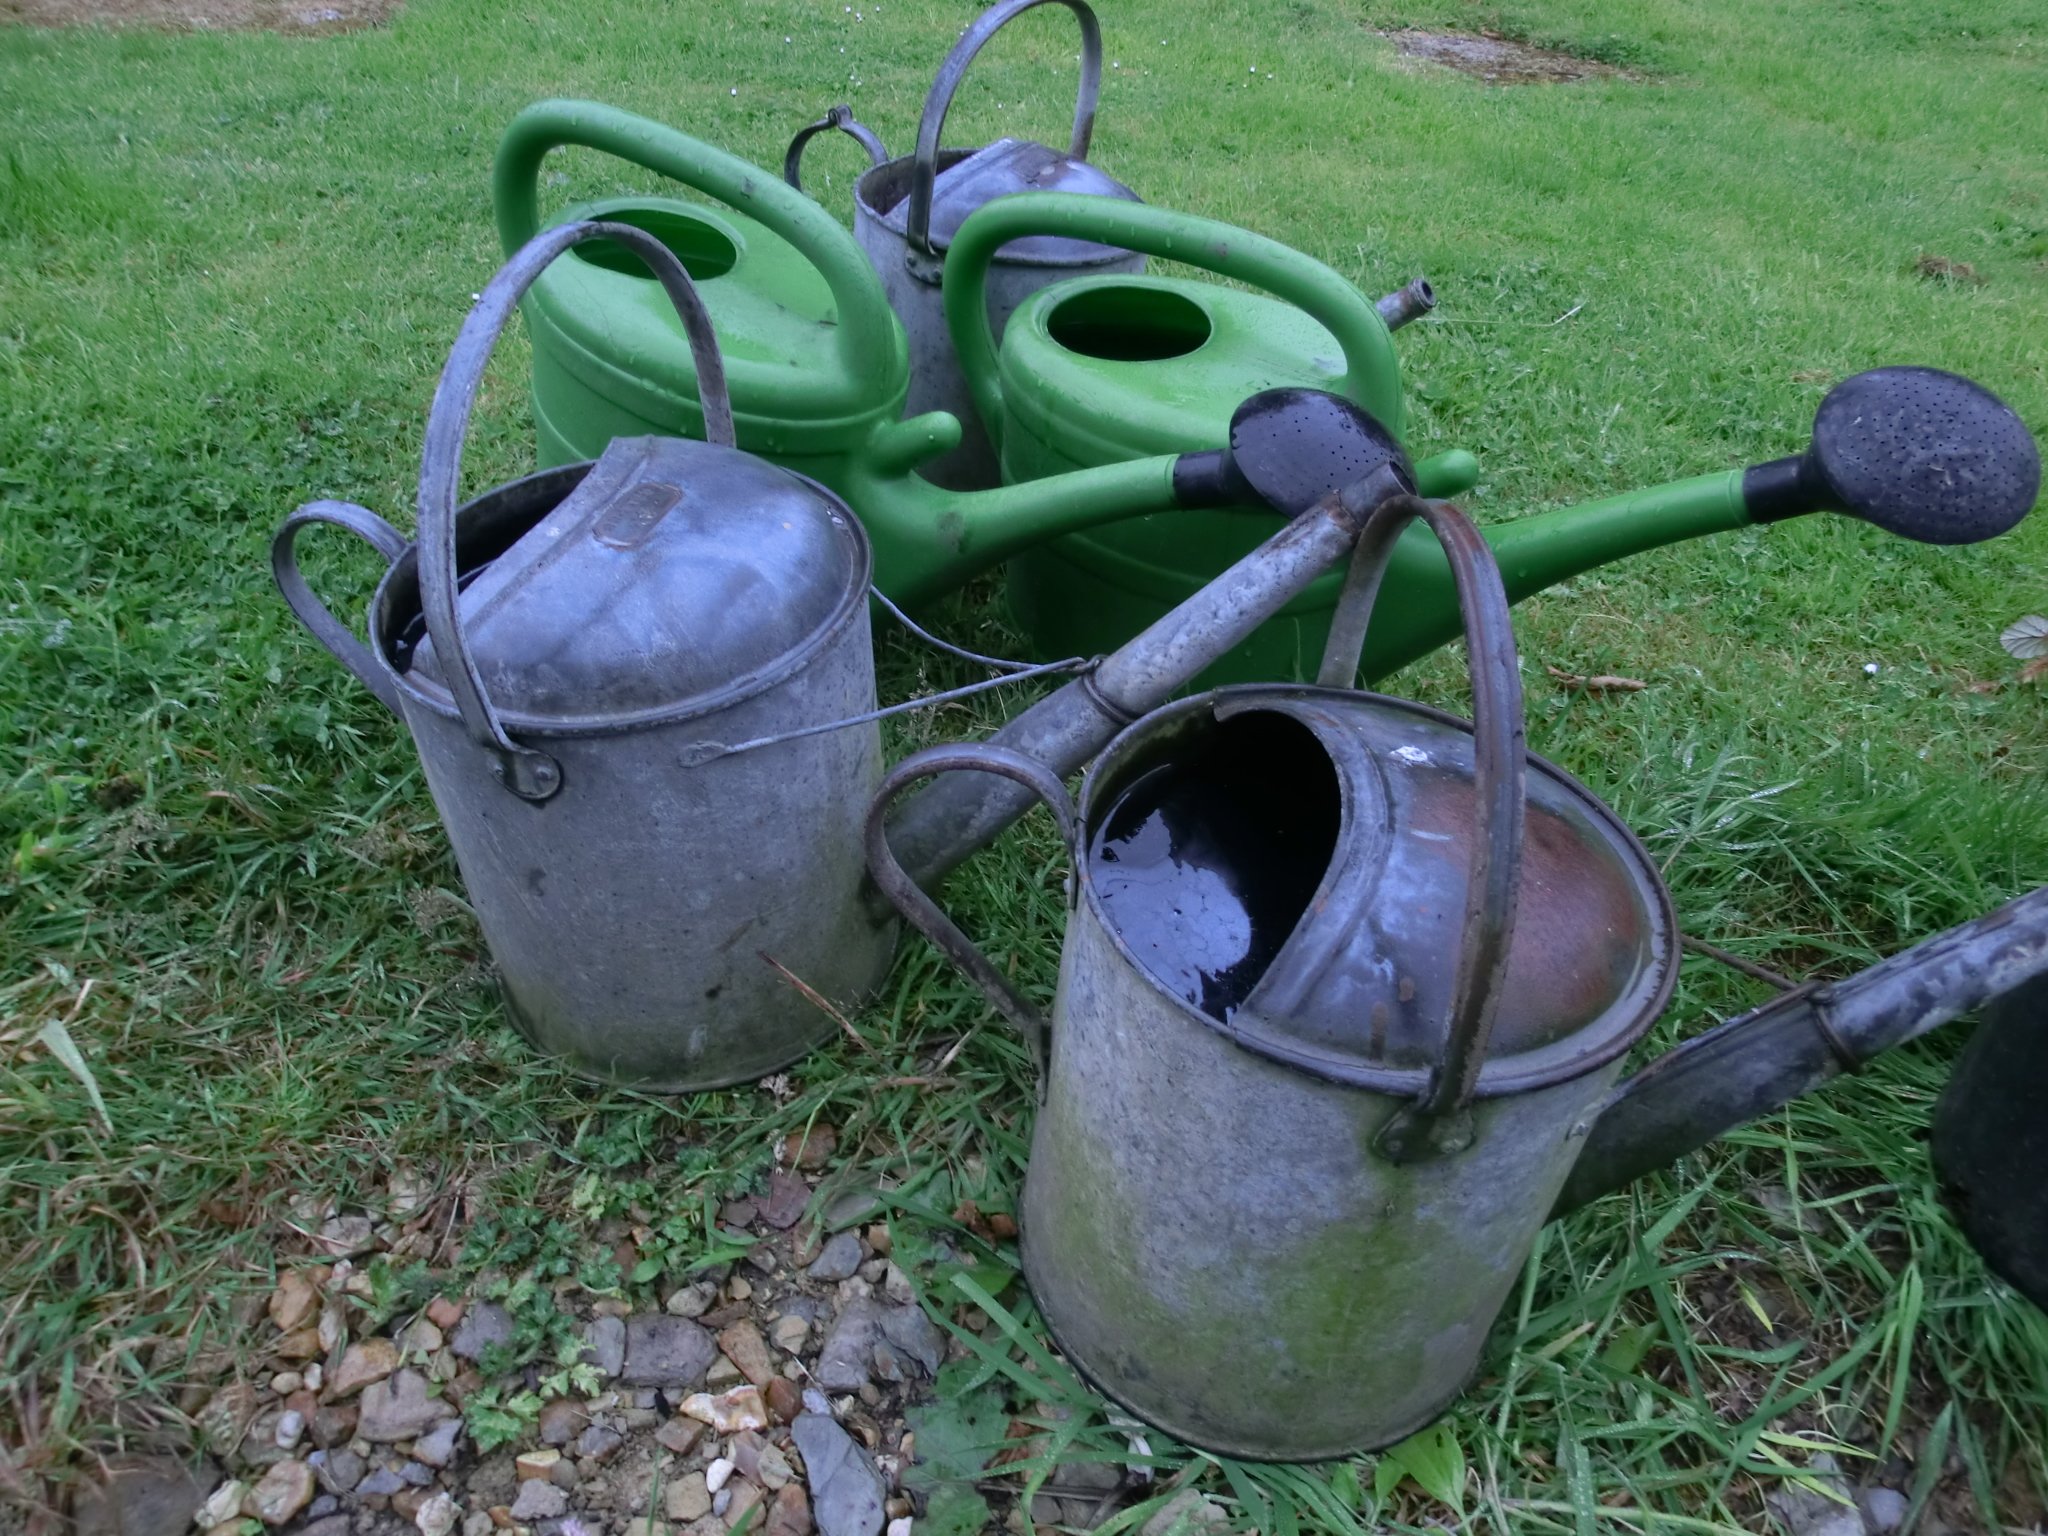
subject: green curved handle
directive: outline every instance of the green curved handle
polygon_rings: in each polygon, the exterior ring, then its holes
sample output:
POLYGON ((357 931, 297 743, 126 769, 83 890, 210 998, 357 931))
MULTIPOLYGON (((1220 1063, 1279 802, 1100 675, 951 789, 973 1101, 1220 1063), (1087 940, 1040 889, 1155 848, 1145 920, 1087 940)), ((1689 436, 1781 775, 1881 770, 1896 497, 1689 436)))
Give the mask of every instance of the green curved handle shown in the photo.
POLYGON ((851 235, 819 205, 753 165, 652 120, 595 102, 558 99, 534 103, 513 120, 500 143, 493 170, 494 198, 501 242, 508 255, 522 247, 539 229, 538 174, 547 153, 556 147, 579 146, 599 150, 670 178, 760 222, 794 246, 822 276, 837 305, 836 352, 849 377, 866 377, 882 358, 904 351, 900 327, 868 262, 851 235))
POLYGON ((973 213, 957 231, 948 250, 943 279, 943 301, 949 331, 983 423, 1000 444, 1002 393, 996 370, 997 345, 987 318, 985 287, 988 268, 1000 247, 1024 236, 1056 233, 1185 263, 1254 286, 1298 307, 1329 330, 1338 341, 1347 369, 1332 389, 1368 409, 1400 437, 1404 424, 1399 365, 1389 331, 1369 298, 1325 265, 1275 241, 1217 221, 1140 204, 1072 193, 1030 192, 998 198, 973 213))

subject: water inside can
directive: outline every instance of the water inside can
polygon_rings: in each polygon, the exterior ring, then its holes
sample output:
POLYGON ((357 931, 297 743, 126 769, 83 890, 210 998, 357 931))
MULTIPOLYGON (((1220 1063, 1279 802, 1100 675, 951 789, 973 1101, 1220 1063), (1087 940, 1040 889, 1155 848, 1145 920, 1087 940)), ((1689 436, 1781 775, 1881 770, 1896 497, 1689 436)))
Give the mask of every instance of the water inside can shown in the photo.
POLYGON ((1249 712, 1212 725, 1170 759, 1139 774, 1115 796, 1089 846, 1090 876, 1112 928, 1152 977, 1192 1005, 1225 1022, 1257 983, 1305 913, 1331 861, 1340 825, 1341 803, 1336 772, 1311 730, 1286 715, 1249 712))

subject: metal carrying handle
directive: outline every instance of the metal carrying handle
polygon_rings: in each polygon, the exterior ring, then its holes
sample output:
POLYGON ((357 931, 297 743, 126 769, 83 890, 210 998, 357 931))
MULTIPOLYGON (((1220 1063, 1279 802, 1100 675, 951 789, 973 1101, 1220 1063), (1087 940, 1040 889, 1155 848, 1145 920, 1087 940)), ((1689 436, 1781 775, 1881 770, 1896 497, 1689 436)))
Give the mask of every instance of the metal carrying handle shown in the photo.
POLYGON ((1459 1151, 1472 1139, 1467 1110, 1482 1068, 1505 975, 1517 904, 1525 807, 1526 748, 1522 689, 1509 605, 1497 562, 1478 527, 1454 505, 1404 495, 1378 506, 1362 531, 1347 573, 1318 677, 1319 686, 1352 687, 1376 596, 1397 539, 1411 521, 1423 520, 1442 546, 1454 577, 1463 619, 1473 700, 1474 786, 1478 824, 1471 851, 1467 897, 1443 1053, 1421 1095, 1390 1118, 1375 1140, 1376 1149, 1395 1163, 1459 1151))
POLYGON ((838 104, 830 108, 824 117, 798 130, 786 150, 783 163, 783 178, 788 185, 801 193, 800 164, 804 151, 811 139, 821 133, 836 129, 855 139, 869 155, 871 167, 885 163, 889 157, 883 143, 876 134, 854 118, 849 104, 838 104))
POLYGON ((1042 4, 1064 3, 1078 18, 1082 37, 1081 73, 1068 156, 1074 161, 1085 161, 1092 136, 1102 73, 1102 46, 1098 19, 1084 0, 1006 0, 985 10, 958 40, 941 65, 927 99, 918 131, 906 224, 908 242, 913 251, 936 255, 928 238, 940 136, 955 93, 973 59, 994 34, 1015 17, 1042 4))
POLYGON ((462 451, 475 399, 490 354, 521 297, 556 258, 576 245, 599 239, 611 239, 637 254, 649 267, 676 308, 688 341, 697 374, 707 442, 728 447, 736 445, 730 399, 711 321, 681 261, 658 238, 628 224, 594 221, 557 226, 532 238, 493 276, 466 318, 439 379, 429 415, 419 483, 417 518, 420 595, 426 628, 440 656, 447 684, 470 739, 494 756, 501 780, 520 798, 539 803, 561 788, 561 767, 549 754, 512 742, 491 703, 465 638, 459 614, 455 524, 462 451))
POLYGON ((1009 748, 983 743, 941 745, 925 749, 902 760, 884 776, 868 809, 864 835, 869 869, 878 888, 937 949, 975 982, 1024 1036, 1043 1075, 1050 1027, 1042 1013, 1026 1001, 954 922, 901 866, 888 842, 886 819, 895 797, 911 783, 948 771, 990 772, 1019 783, 1037 795, 1052 810, 1070 859, 1077 858, 1077 818, 1060 776, 1040 760, 1009 748))
POLYGON ((402 714, 397 689, 366 645, 353 634, 312 591, 296 563, 295 543, 300 530, 317 523, 341 527, 359 536, 385 558, 388 567, 402 556, 408 546, 404 537, 379 515, 359 505, 322 499, 300 507, 282 522, 271 543, 272 576, 289 608, 311 634, 394 715, 402 714))

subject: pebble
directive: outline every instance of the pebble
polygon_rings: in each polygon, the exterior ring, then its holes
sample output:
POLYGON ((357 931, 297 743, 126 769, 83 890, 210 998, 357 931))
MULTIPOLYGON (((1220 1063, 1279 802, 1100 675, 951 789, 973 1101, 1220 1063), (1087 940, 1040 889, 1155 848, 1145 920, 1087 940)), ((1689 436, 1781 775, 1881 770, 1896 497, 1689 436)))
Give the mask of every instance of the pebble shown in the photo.
POLYGON ((907 1275, 892 1262, 888 1262, 884 1269, 882 1287, 885 1298, 892 1303, 900 1306, 913 1304, 916 1300, 915 1291, 907 1275))
POLYGON ((1860 1491, 1859 1498, 1867 1527, 1872 1536, 1889 1536, 1900 1528, 1909 1507, 1909 1501, 1903 1493, 1887 1487, 1873 1486, 1860 1491))
POLYGON ((323 1223, 317 1242, 330 1254, 337 1257, 353 1258, 369 1251, 375 1246, 375 1228, 369 1217, 361 1215, 335 1217, 323 1223))
POLYGON ((883 1313, 880 1320, 881 1331, 886 1340, 918 1361, 928 1375, 935 1376, 946 1352, 946 1336, 919 1306, 912 1304, 891 1308, 883 1313))
POLYGON ((446 1468, 453 1459, 463 1426, 460 1418, 451 1418, 444 1421, 416 1441, 412 1453, 415 1460, 434 1468, 446 1468))
POLYGON ((489 1510, 475 1510, 465 1516, 462 1523, 462 1536, 491 1536, 496 1527, 489 1510))
MULTIPOLYGON (((305 1512, 307 1519, 316 1523, 337 1512, 342 1504, 340 1498, 332 1494, 321 1494, 314 1499, 305 1512)), ((308 1527, 301 1527, 302 1534, 308 1527)))
POLYGON ((733 1488, 729 1486, 720 1489, 712 1495, 712 1514, 723 1519, 732 1503, 734 1495, 733 1488))
POLYGON ((616 1316, 601 1316, 593 1319, 585 1328, 586 1348, 582 1356, 583 1362, 595 1364, 607 1380, 618 1377, 624 1368, 626 1353, 626 1321, 616 1316))
POLYGON ((750 1300, 753 1294, 753 1286, 743 1276, 735 1275, 727 1282, 726 1290, 732 1300, 742 1302, 750 1300))
POLYGON ((826 1243, 816 1259, 807 1267, 806 1274, 810 1279, 823 1283, 838 1283, 854 1277, 862 1261, 862 1251, 859 1239, 852 1231, 839 1232, 826 1243))
POLYGON ((301 1384, 305 1389, 316 1392, 321 1390, 324 1378, 323 1365, 316 1361, 306 1365, 301 1373, 301 1384))
POLYGON ((812 1528, 812 1520, 808 1497, 800 1485, 793 1483, 777 1491, 763 1530, 763 1536, 808 1536, 812 1528))
POLYGON ((306 1429, 306 1420, 304 1414, 295 1410, 287 1410, 279 1417, 274 1436, 276 1445, 281 1449, 290 1450, 296 1448, 306 1429))
POLYGON ((249 1492, 249 1485, 240 1480, 232 1479, 218 1486, 201 1506, 192 1522, 203 1529, 209 1529, 237 1518, 243 1503, 249 1492))
POLYGON ((543 1407, 538 1417, 537 1435, 544 1446, 563 1446, 572 1442, 586 1422, 586 1415, 578 1404, 568 1399, 555 1399, 543 1407))
POLYGON ((765 1497, 763 1491, 753 1484, 743 1481, 735 1481, 724 1491, 731 1496, 722 1515, 730 1528, 739 1526, 749 1513, 761 1505, 765 1497))
POLYGON ((393 1442, 417 1438, 446 1414, 448 1404, 431 1395, 427 1379, 412 1369, 402 1369, 388 1379, 375 1382, 362 1392, 357 1432, 361 1438, 374 1442, 393 1442))
POLYGON ((665 1302, 664 1311, 672 1316, 689 1319, 697 1318, 710 1308, 718 1294, 718 1286, 708 1281, 695 1283, 672 1292, 665 1302))
POLYGON ((311 1436, 316 1445, 330 1448, 344 1445, 354 1439, 359 1419, 359 1409, 355 1403, 321 1405, 309 1421, 311 1436))
POLYGON ((764 1397, 772 1419, 785 1424, 793 1421, 802 1409, 802 1394, 794 1381, 778 1376, 764 1390, 764 1397))
POLYGON ((804 1131, 788 1133, 781 1145, 781 1161, 801 1170, 814 1171, 823 1167, 831 1158, 837 1146, 837 1130, 830 1122, 817 1121, 804 1131))
POLYGON ((352 1525, 350 1517, 345 1513, 334 1513, 301 1527, 295 1536, 350 1536, 352 1525))
POLYGON ((435 1482, 435 1476, 432 1470, 416 1462, 408 1460, 398 1463, 395 1468, 396 1475, 407 1485, 414 1488, 422 1488, 430 1486, 435 1482))
POLYGON ((614 1455, 623 1443, 624 1437, 617 1431, 605 1425, 592 1423, 579 1436, 576 1445, 576 1451, 579 1457, 585 1457, 601 1462, 614 1455))
POLYGON ((416 1319, 397 1335, 396 1342, 401 1352, 425 1357, 434 1355, 444 1347, 444 1337, 441 1329, 424 1316, 416 1319))
POLYGON ((728 1358, 720 1354, 712 1363, 705 1377, 705 1386, 710 1392, 717 1393, 722 1392, 736 1385, 745 1379, 739 1367, 728 1358))
POLYGON ((351 1493, 363 1478, 365 1467, 364 1459, 344 1446, 316 1453, 308 1459, 309 1464, 315 1466, 316 1474, 324 1487, 337 1494, 351 1493))
POLYGON ((357 1485, 353 1492, 358 1498, 387 1497, 402 1491, 407 1485, 392 1468, 380 1466, 371 1470, 357 1485))
POLYGON ((721 1434, 730 1434, 745 1430, 765 1429, 768 1425, 768 1413, 759 1390, 751 1385, 743 1385, 716 1396, 704 1393, 693 1394, 679 1406, 683 1414, 708 1424, 721 1434))
POLYGON ((459 1512, 454 1499, 445 1491, 435 1493, 424 1502, 413 1519, 422 1536, 448 1536, 457 1524, 459 1512))
POLYGON ((515 1523, 530 1524, 538 1520, 559 1518, 568 1512, 568 1495, 546 1480, 530 1479, 520 1484, 518 1494, 510 1510, 515 1523))
POLYGON ((785 1314, 775 1319, 771 1325, 770 1335, 776 1347, 789 1354, 796 1354, 800 1352, 809 1335, 809 1323, 805 1318, 791 1314, 785 1314))
POLYGON ((886 1260, 876 1258, 868 1260, 860 1265, 858 1271, 859 1277, 874 1287, 882 1284, 889 1266, 886 1260))
POLYGON ((642 1314, 626 1320, 626 1346, 621 1377, 631 1386, 691 1387, 699 1383, 719 1352, 710 1334, 693 1321, 668 1315, 642 1314))
POLYGON ((287 1334, 295 1332, 311 1320, 319 1302, 318 1288, 314 1280, 305 1270, 291 1270, 282 1275, 267 1304, 268 1316, 280 1332, 287 1334))
POLYGON ((270 1526, 282 1525, 293 1518, 311 1502, 316 1488, 312 1471, 303 1461, 288 1459, 273 1465, 247 1494, 244 1507, 248 1513, 270 1526))
POLYGON ((891 1520, 888 1524, 885 1536, 911 1536, 913 1522, 911 1518, 907 1516, 891 1520))
POLYGON ((390 1377, 402 1365, 398 1347, 390 1339, 374 1338, 349 1345, 329 1382, 325 1396, 331 1401, 347 1398, 375 1383, 390 1377))
POLYGON ((700 1518, 711 1511, 711 1496, 706 1477, 703 1472, 693 1472, 669 1485, 665 1493, 665 1512, 671 1520, 686 1523, 700 1518))
POLYGON ((884 1523, 884 1484, 866 1454, 837 1422, 823 1414, 807 1413, 798 1417, 792 1428, 793 1438, 806 1466, 813 1517, 822 1536, 880 1536, 884 1523))
POLYGON ((721 1457, 709 1462, 704 1474, 707 1489, 714 1495, 723 1488, 735 1470, 735 1463, 727 1458, 721 1457))
POLYGON ((285 1397, 301 1389, 304 1384, 302 1373, 295 1371, 282 1371, 271 1377, 270 1389, 280 1397, 285 1397))
POLYGON ((509 1312, 500 1304, 487 1302, 478 1305, 463 1317, 449 1340, 449 1346, 461 1358, 472 1361, 479 1359, 485 1350, 493 1345, 509 1345, 514 1337, 515 1325, 509 1312))
POLYGON ((702 1437, 706 1426, 696 1420, 685 1417, 676 1417, 665 1422, 655 1432, 655 1441, 678 1456, 686 1456, 693 1451, 702 1437))
POLYGON ((788 1230, 800 1219, 809 1202, 811 1190, 805 1182, 788 1171, 778 1168, 771 1173, 767 1195, 760 1201, 759 1219, 772 1229, 780 1231, 788 1230))
POLYGON ((843 1310, 827 1334, 814 1371, 816 1382, 826 1392, 851 1392, 868 1383, 870 1354, 882 1331, 882 1310, 869 1299, 852 1302, 843 1310))
POLYGON ((716 1339, 724 1354, 747 1380, 757 1387, 765 1386, 776 1375, 767 1345, 757 1327, 752 1322, 739 1322, 721 1331, 716 1339))
POLYGON ((460 1302, 446 1297, 437 1297, 425 1308, 425 1316, 437 1327, 445 1331, 455 1327, 462 1319, 464 1308, 460 1302))

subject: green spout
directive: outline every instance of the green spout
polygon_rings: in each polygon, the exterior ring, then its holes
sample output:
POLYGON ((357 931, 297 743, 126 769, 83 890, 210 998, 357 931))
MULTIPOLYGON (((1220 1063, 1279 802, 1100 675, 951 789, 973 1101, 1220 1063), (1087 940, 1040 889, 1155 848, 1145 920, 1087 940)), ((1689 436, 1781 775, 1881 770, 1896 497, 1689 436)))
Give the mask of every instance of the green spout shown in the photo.
MULTIPOLYGON (((1488 527, 1482 530, 1497 559, 1510 602, 1517 602, 1584 571, 1658 547, 1750 525, 1754 521, 1742 495, 1743 471, 1725 471, 1631 492, 1488 527)), ((1378 680, 1459 636, 1461 621, 1450 570, 1438 544, 1425 529, 1412 528, 1398 541, 1382 590, 1400 599, 1377 605, 1360 666, 1364 680, 1378 680)))

